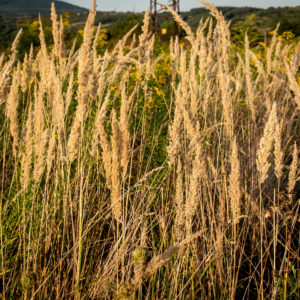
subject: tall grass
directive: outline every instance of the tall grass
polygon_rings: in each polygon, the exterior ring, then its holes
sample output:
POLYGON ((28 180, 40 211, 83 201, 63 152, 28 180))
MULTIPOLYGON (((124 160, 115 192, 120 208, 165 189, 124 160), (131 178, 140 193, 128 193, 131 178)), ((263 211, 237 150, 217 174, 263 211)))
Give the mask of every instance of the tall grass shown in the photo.
POLYGON ((264 52, 257 56, 245 38, 245 50, 240 54, 232 47, 228 24, 221 13, 212 5, 202 1, 216 20, 216 26, 212 18, 201 22, 195 34, 174 10, 169 9, 178 23, 187 33, 186 42, 182 44, 177 38, 171 39, 169 52, 157 57, 154 50, 155 38, 149 30, 149 12, 146 12, 141 35, 136 40, 132 29, 113 49, 102 56, 96 52, 97 34, 93 28, 96 8, 94 0, 84 31, 83 42, 78 51, 65 49, 63 38, 63 26, 52 5, 53 38, 54 44, 51 51, 47 48, 41 22, 40 31, 41 47, 30 51, 23 61, 16 61, 18 36, 10 52, 6 54, 0 64, 1 162, 0 242, 1 278, 1 298, 46 299, 79 298, 92 299, 205 299, 296 298, 299 294, 299 163, 298 158, 299 136, 299 86, 297 82, 300 54, 297 47, 284 46, 275 36, 264 52), (164 65, 164 88, 161 92, 152 87, 160 75, 164 65))

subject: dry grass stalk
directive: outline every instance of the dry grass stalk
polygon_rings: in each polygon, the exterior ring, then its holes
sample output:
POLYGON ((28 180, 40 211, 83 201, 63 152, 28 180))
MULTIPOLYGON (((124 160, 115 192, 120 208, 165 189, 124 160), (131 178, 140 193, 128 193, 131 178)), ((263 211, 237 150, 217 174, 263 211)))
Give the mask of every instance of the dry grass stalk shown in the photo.
POLYGON ((224 255, 223 243, 224 235, 221 225, 218 225, 216 229, 216 239, 215 246, 216 264, 220 282, 221 282, 222 285, 224 282, 224 272, 223 259, 222 259, 224 255))
POLYGON ((277 34, 279 27, 280 24, 277 24, 276 29, 274 31, 271 42, 270 46, 267 49, 267 72, 269 75, 272 70, 272 56, 274 49, 275 46, 277 41, 277 34))
POLYGON ((186 245, 187 244, 191 242, 195 239, 199 237, 203 232, 201 231, 196 233, 189 236, 185 239, 179 243, 176 243, 165 250, 162 254, 156 255, 154 256, 146 266, 144 276, 145 278, 149 277, 154 274, 157 270, 166 264, 170 261, 174 254, 178 253, 178 251, 183 250, 186 245))
POLYGON ((35 141, 37 144, 40 140, 44 129, 45 123, 44 103, 44 91, 40 90, 39 91, 37 85, 35 88, 34 96, 35 100, 34 109, 34 114, 33 125, 34 131, 35 141))
POLYGON ((83 42, 79 50, 78 61, 78 101, 80 105, 86 103, 88 95, 88 91, 87 86, 88 86, 92 63, 92 54, 91 56, 93 33, 93 25, 95 20, 96 12, 96 7, 95 0, 93 0, 93 6, 90 12, 84 29, 83 38, 83 42))
POLYGON ((292 194, 296 183, 298 179, 297 177, 298 163, 298 151, 296 141, 294 144, 293 158, 292 163, 290 167, 289 177, 288 186, 288 193, 291 194, 292 194))
POLYGON ((45 40, 45 38, 43 28, 41 17, 39 15, 40 31, 39 37, 41 46, 41 52, 44 64, 47 64, 47 65, 43 65, 44 69, 47 69, 47 66, 49 62, 48 63, 49 56, 48 58, 47 46, 45 40))
POLYGON ((180 247, 176 244, 174 245, 169 247, 165 252, 160 255, 154 256, 151 260, 147 265, 145 271, 145 277, 149 277, 154 274, 157 270, 167 263, 172 258, 173 254, 177 253, 180 249, 180 247))
POLYGON ((291 90, 293 91, 295 95, 294 98, 295 101, 297 106, 297 109, 300 110, 300 88, 294 75, 293 74, 293 73, 290 66, 289 65, 285 63, 286 72, 290 85, 291 90))
POLYGON ((283 165, 283 161, 284 153, 282 152, 281 143, 282 139, 281 138, 281 133, 279 121, 278 120, 276 115, 275 129, 274 136, 274 142, 275 140, 274 146, 275 164, 275 174, 279 182, 282 176, 283 165))
POLYGON ((29 63, 28 54, 26 53, 24 57, 24 61, 22 70, 21 74, 20 78, 21 77, 20 82, 22 93, 25 93, 28 85, 29 73, 29 63))
POLYGON ((65 97, 65 114, 67 114, 73 97, 73 95, 74 73, 72 72, 69 78, 68 86, 67 91, 65 97))
POLYGON ((106 110, 108 102, 110 96, 109 92, 106 97, 104 102, 98 112, 96 116, 94 127, 92 151, 93 155, 96 155, 99 142, 102 150, 102 154, 101 156, 103 163, 105 172, 106 182, 107 185, 110 190, 111 188, 111 178, 112 166, 111 149, 106 132, 105 131, 104 124, 103 124, 105 117, 106 110))
POLYGON ((74 161, 77 155, 78 151, 78 143, 81 133, 82 126, 84 121, 85 109, 85 105, 82 104, 78 104, 75 116, 67 144, 68 161, 71 163, 74 161))
POLYGON ((203 155, 200 142, 199 144, 198 142, 196 150, 195 157, 193 164, 192 172, 189 179, 188 194, 186 198, 185 212, 186 224, 186 237, 190 236, 192 233, 192 228, 193 218, 196 212, 199 202, 200 179, 203 175, 205 173, 205 169, 203 159, 203 155))
POLYGON ((240 183, 240 164, 238 156, 238 151, 237 146, 236 139, 235 137, 232 141, 231 150, 231 156, 230 160, 231 168, 231 172, 229 178, 229 194, 231 206, 231 213, 234 224, 236 224, 239 222, 238 218, 240 214, 241 198, 242 192, 241 194, 240 183))
POLYGON ((170 167, 173 163, 174 163, 180 148, 180 138, 182 129, 183 115, 181 99, 180 87, 178 89, 175 93, 175 104, 174 119, 171 125, 169 125, 169 133, 168 131, 169 139, 169 144, 167 148, 168 154, 168 162, 170 167))
POLYGON ((136 88, 133 92, 129 99, 128 98, 126 94, 126 83, 124 79, 121 84, 121 101, 120 116, 119 127, 122 138, 121 153, 121 159, 120 164, 123 170, 123 177, 125 178, 129 161, 130 145, 130 140, 129 123, 128 118, 129 120, 129 106, 132 101, 134 96, 135 96, 136 90, 136 88))
POLYGON ((42 134, 40 138, 36 144, 35 145, 35 161, 34 165, 33 178, 35 182, 39 182, 44 172, 45 166, 45 161, 46 147, 48 140, 49 131, 46 128, 42 134))
POLYGON ((233 132, 233 115, 232 108, 231 97, 229 93, 230 85, 229 78, 226 74, 224 69, 223 68, 223 64, 221 60, 218 63, 219 77, 220 91, 222 101, 225 124, 226 133, 230 140, 231 138, 232 140, 233 132))
POLYGON ((120 169, 120 144, 122 143, 120 140, 120 131, 116 117, 115 111, 113 111, 112 120, 112 157, 111 180, 111 203, 112 211, 113 215, 116 220, 121 220, 122 215, 121 196, 120 173, 119 175, 120 169))
POLYGON ((62 93, 62 85, 61 81, 58 77, 55 72, 54 66, 52 66, 51 71, 51 78, 49 82, 53 88, 53 118, 53 123, 54 125, 58 130, 59 135, 61 135, 65 127, 64 121, 65 113, 65 106, 62 93))
POLYGON ((142 33, 139 37, 139 41, 142 46, 149 37, 149 33, 150 17, 150 13, 149 9, 147 9, 144 16, 143 24, 142 29, 142 33))
POLYGON ((259 179, 260 184, 261 184, 267 179, 267 175, 270 165, 270 164, 268 160, 270 154, 274 139, 274 128, 276 120, 276 109, 277 107, 276 102, 274 102, 270 113, 264 129, 264 133, 260 141, 260 146, 257 152, 257 159, 256 157, 257 168, 260 174, 259 179))
POLYGON ((53 129, 49 132, 51 132, 51 137, 50 135, 48 147, 46 155, 46 162, 47 176, 45 177, 49 178, 49 175, 52 167, 53 159, 54 161, 56 143, 56 132, 55 128, 51 128, 53 129))
POLYGON ((192 31, 191 27, 183 20, 181 16, 177 14, 177 13, 172 7, 166 6, 166 7, 170 12, 173 16, 175 20, 185 31, 187 35, 186 39, 189 40, 192 45, 194 44, 194 33, 192 31))
POLYGON ((254 93, 252 83, 251 73, 250 64, 250 49, 248 36, 246 34, 245 39, 245 75, 247 91, 247 101, 248 101, 251 113, 251 116, 254 123, 256 122, 256 116, 254 102, 254 93))
POLYGON ((64 25, 62 16, 60 16, 59 33, 58 37, 59 37, 58 50, 58 54, 60 61, 61 66, 64 62, 66 49, 65 50, 64 37, 64 25))
MULTIPOLYGON (((20 29, 13 43, 11 51, 12 51, 12 53, 9 58, 9 60, 5 63, 0 71, 0 100, 2 99, 6 90, 7 85, 10 79, 10 74, 14 66, 16 58, 17 53, 17 49, 16 49, 20 38, 23 31, 24 30, 20 29)), ((4 59, 4 55, 3 54, 2 59, 4 59)))
POLYGON ((29 108, 28 117, 26 123, 26 131, 24 139, 24 145, 25 151, 22 153, 21 158, 21 183, 23 190, 27 190, 25 189, 29 186, 31 175, 30 177, 32 161, 33 149, 33 133, 32 128, 33 118, 33 114, 31 106, 29 108))
POLYGON ((175 231, 176 242, 181 242, 184 238, 184 226, 185 222, 184 203, 184 198, 183 179, 183 175, 182 164, 180 159, 178 159, 176 176, 176 186, 175 203, 176 211, 174 232, 175 231))
POLYGON ((19 142, 18 118, 18 113, 17 111, 19 102, 18 91, 18 78, 19 76, 17 72, 15 72, 13 78, 12 83, 9 94, 7 99, 6 108, 6 114, 10 121, 10 131, 11 135, 13 138, 13 151, 15 157, 17 154, 17 149, 19 142))
POLYGON ((60 40, 59 33, 59 24, 57 20, 57 16, 54 2, 52 2, 51 5, 51 16, 52 26, 52 30, 54 45, 54 50, 53 48, 54 55, 58 57, 59 41, 60 40))

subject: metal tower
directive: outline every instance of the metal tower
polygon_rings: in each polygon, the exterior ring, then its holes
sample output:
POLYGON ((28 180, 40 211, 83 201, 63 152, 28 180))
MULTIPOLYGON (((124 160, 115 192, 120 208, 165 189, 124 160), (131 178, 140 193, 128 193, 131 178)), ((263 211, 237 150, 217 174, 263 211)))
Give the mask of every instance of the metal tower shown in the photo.
POLYGON ((164 2, 168 2, 164 4, 162 3, 160 3, 156 0, 150 0, 150 28, 153 32, 157 33, 158 30, 158 26, 157 13, 161 11, 166 10, 165 5, 167 5, 171 7, 179 14, 180 12, 180 1, 178 0, 169 0, 164 2))

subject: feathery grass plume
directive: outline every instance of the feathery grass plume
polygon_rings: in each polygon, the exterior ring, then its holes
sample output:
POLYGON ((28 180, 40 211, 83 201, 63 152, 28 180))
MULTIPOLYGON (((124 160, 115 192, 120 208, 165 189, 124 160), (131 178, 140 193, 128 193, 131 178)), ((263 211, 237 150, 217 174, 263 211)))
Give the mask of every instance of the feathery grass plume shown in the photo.
POLYGON ((281 55, 282 43, 282 39, 280 39, 277 44, 275 50, 273 63, 272 61, 272 68, 275 72, 280 71, 281 62, 282 58, 281 55))
POLYGON ((56 57, 58 57, 59 41, 60 40, 59 33, 59 24, 57 20, 57 16, 54 2, 52 2, 51 5, 51 14, 52 28, 52 32, 54 44, 53 47, 54 47, 53 52, 56 57))
POLYGON ((81 129, 84 121, 85 109, 85 105, 79 103, 77 107, 75 117, 72 126, 67 145, 68 159, 68 160, 71 164, 75 159, 78 151, 78 141, 81 134, 81 129))
MULTIPOLYGON (((108 104, 110 100, 111 90, 109 90, 103 102, 96 115, 94 126, 92 144, 92 151, 93 155, 95 154, 100 140, 100 145, 103 152, 102 157, 104 165, 105 171, 106 169, 107 174, 111 174, 111 154, 110 156, 111 149, 109 144, 107 135, 105 131, 103 123, 105 119, 108 104)), ((110 175, 107 175, 107 180, 110 181, 110 175)))
MULTIPOLYGON (((105 88, 107 84, 108 65, 109 65, 111 58, 106 49, 103 59, 99 73, 98 80, 98 84, 97 97, 98 95, 99 99, 102 99, 105 91, 105 88)), ((109 92, 110 94, 110 91, 109 92)))
POLYGON ((218 10, 214 5, 207 2, 203 0, 198 0, 211 12, 209 13, 217 19, 217 21, 218 21, 222 23, 225 22, 226 24, 226 22, 221 12, 219 11, 218 10))
POLYGON ((75 67, 78 62, 78 51, 75 52, 75 48, 76 46, 77 40, 75 39, 70 50, 69 51, 68 58, 65 59, 65 63, 60 69, 60 75, 63 80, 65 80, 66 79, 68 75, 72 73, 75 67))
POLYGON ((19 103, 18 86, 19 75, 17 71, 18 70, 16 70, 13 75, 12 83, 9 94, 7 98, 6 108, 6 112, 7 116, 10 121, 10 131, 11 135, 13 138, 13 144, 12 142, 14 156, 18 155, 17 154, 17 149, 19 142, 18 118, 18 113, 17 111, 19 103))
POLYGON ((96 12, 96 4, 95 0, 93 0, 93 4, 88 16, 88 18, 84 29, 83 38, 83 42, 79 50, 78 59, 78 100, 79 104, 83 104, 87 102, 88 92, 87 87, 89 82, 89 78, 92 66, 91 67, 92 58, 91 51, 93 35, 93 25, 95 20, 96 12))
MULTIPOLYGON (((153 56, 155 41, 155 36, 152 36, 152 37, 149 42, 149 44, 147 48, 146 55, 147 59, 146 66, 146 71, 145 80, 148 81, 151 75, 154 74, 154 71, 153 71, 156 65, 156 61, 153 62, 153 56)), ((158 59, 159 61, 159 58, 158 59)))
POLYGON ((28 117, 26 123, 26 132, 24 138, 24 145, 25 151, 22 153, 21 158, 21 184, 24 191, 28 186, 30 182, 30 177, 32 161, 33 149, 33 133, 32 128, 33 118, 33 114, 31 104, 29 108, 28 117))
MULTIPOLYGON (((13 43, 11 51, 12 51, 12 53, 9 58, 9 59, 3 66, 0 72, 0 99, 2 99, 6 90, 7 85, 10 79, 10 74, 14 66, 16 58, 17 52, 17 46, 20 39, 21 35, 23 31, 24 30, 20 29, 13 43)), ((4 55, 3 58, 4 60, 4 55)))
MULTIPOLYGON (((199 142, 200 136, 200 128, 199 121, 196 122, 196 126, 190 117, 191 109, 190 107, 189 111, 186 109, 185 108, 183 113, 184 119, 184 126, 187 136, 189 140, 189 152, 193 153, 194 151, 195 145, 199 142)), ((189 155, 189 153, 187 153, 187 158, 189 155)))
POLYGON ((176 79, 177 71, 178 61, 179 63, 180 52, 179 39, 177 35, 175 38, 174 45, 170 44, 170 54, 171 54, 173 59, 172 64, 172 69, 171 73, 172 77, 172 81, 173 83, 176 79))
POLYGON ((62 66, 62 61, 63 63, 66 55, 65 53, 65 49, 64 36, 64 24, 62 16, 60 16, 59 31, 59 36, 58 34, 59 39, 58 48, 58 54, 60 59, 60 63, 62 66))
POLYGON ((112 211, 113 215, 116 220, 121 220, 122 215, 121 196, 120 172, 120 145, 122 144, 121 140, 120 131, 118 124, 115 111, 113 109, 112 118, 112 157, 111 180, 111 203, 112 211))
POLYGON ((35 158, 33 174, 33 178, 35 182, 39 182, 44 172, 45 166, 45 160, 46 148, 48 140, 49 131, 47 128, 42 134, 40 138, 36 144, 35 142, 35 158))
POLYGON ((12 53, 12 57, 13 56, 15 57, 17 53, 17 47, 20 39, 23 32, 23 29, 20 29, 18 32, 16 37, 12 45, 12 50, 11 48, 12 53))
POLYGON ((169 166, 173 165, 180 148, 180 138, 182 130, 183 114, 181 97, 180 86, 179 86, 175 92, 175 106, 174 117, 173 122, 169 125, 168 132, 168 136, 169 144, 167 147, 168 156, 168 160, 169 166))
POLYGON ((139 37, 139 41, 142 46, 149 37, 149 33, 150 17, 150 13, 148 8, 145 13, 143 22, 142 31, 141 35, 139 37))
POLYGON ((28 85, 29 73, 29 64, 28 55, 29 54, 25 53, 24 60, 22 67, 21 77, 20 82, 22 93, 25 93, 27 89, 28 85))
MULTIPOLYGON (((124 49, 129 37, 131 37, 130 36, 138 26, 138 24, 136 24, 133 28, 128 31, 122 38, 122 39, 117 42, 117 44, 111 52, 111 54, 110 52, 111 57, 116 57, 121 60, 122 58, 130 56, 128 55, 133 53, 132 52, 131 50, 125 57, 124 54, 124 49)), ((144 56, 144 52, 140 51, 142 50, 140 49, 145 50, 146 48, 144 44, 140 44, 138 48, 139 49, 134 49, 133 51, 135 54, 138 50, 139 55, 138 55, 141 60, 144 56)))
POLYGON ((231 210, 232 218, 235 225, 239 222, 238 218, 240 214, 240 202, 241 198, 240 179, 240 164, 238 156, 238 153, 236 139, 235 136, 231 142, 231 156, 230 160, 231 168, 231 172, 229 178, 229 193, 231 206, 231 210))
POLYGON ((136 35, 136 33, 134 33, 132 37, 130 48, 131 50, 135 49, 137 40, 136 35))
POLYGON ((45 157, 46 147, 48 139, 48 129, 44 130, 45 123, 44 118, 45 120, 44 111, 44 102, 43 98, 44 96, 44 92, 40 90, 37 91, 37 87, 36 85, 34 94, 35 98, 35 101, 33 121, 34 143, 34 151, 35 155, 34 166, 33 177, 35 182, 39 182, 43 172, 44 172, 45 157))
POLYGON ((176 180, 175 207, 175 212, 176 212, 174 229, 175 233, 176 240, 177 242, 181 242, 183 240, 184 236, 185 214, 184 207, 184 198, 183 179, 183 175, 182 164, 180 158, 179 158, 177 165, 176 180))
POLYGON ((49 178, 49 176, 52 166, 53 161, 55 156, 56 138, 56 129, 54 128, 52 128, 50 132, 51 132, 51 135, 49 139, 48 147, 46 155, 46 178, 49 178))
POLYGON ((170 246, 167 250, 160 255, 155 255, 147 265, 145 271, 145 277, 149 277, 152 275, 160 268, 164 265, 172 258, 173 254, 177 253, 180 249, 180 247, 177 244, 170 246))
POLYGON ((133 92, 129 99, 128 98, 126 94, 126 88, 127 74, 123 81, 122 79, 121 86, 121 98, 120 119, 119 124, 120 132, 122 137, 121 154, 121 159, 120 164, 123 170, 123 177, 125 178, 129 161, 130 145, 130 140, 129 123, 128 118, 129 120, 129 107, 135 95, 136 91, 136 88, 133 92))
POLYGON ((48 59, 49 59, 48 55, 47 48, 45 40, 44 32, 42 22, 40 14, 39 16, 40 32, 39 36, 41 47, 41 51, 44 62, 45 63, 47 63, 47 66, 44 67, 47 67, 48 65, 48 59))
POLYGON ((203 234, 203 230, 189 236, 185 239, 179 243, 176 243, 172 245, 166 250, 161 254, 155 255, 149 262, 146 266, 145 270, 144 277, 145 278, 152 276, 157 270, 170 261, 174 254, 178 253, 178 251, 183 250, 186 245, 187 244, 191 242, 202 234, 203 234))
POLYGON ((106 184, 110 190, 112 188, 111 184, 112 172, 112 165, 111 148, 109 144, 107 135, 104 128, 103 122, 104 118, 104 114, 102 114, 100 110, 97 115, 95 122, 95 127, 93 137, 93 144, 94 142, 93 149, 95 149, 98 145, 98 136, 100 140, 100 145, 102 150, 102 154, 101 156, 103 163, 105 171, 106 184))
POLYGON ((196 70, 197 54, 193 54, 194 57, 191 58, 189 69, 189 77, 190 79, 188 83, 189 84, 190 96, 191 100, 190 101, 190 106, 189 110, 193 120, 195 120, 197 117, 199 110, 200 101, 199 100, 199 84, 197 80, 196 70))
POLYGON ((300 110, 300 88, 294 75, 293 74, 293 73, 290 66, 286 63, 285 62, 286 73, 289 81, 290 87, 290 88, 294 93, 294 99, 297 105, 297 109, 300 110))
POLYGON ((274 145, 275 165, 275 174, 279 182, 282 175, 283 165, 283 161, 284 153, 282 152, 281 143, 281 134, 280 125, 277 116, 276 117, 275 125, 274 138, 274 145))
MULTIPOLYGON (((223 67, 226 74, 229 75, 229 58, 228 54, 230 47, 230 35, 229 26, 224 17, 222 13, 213 5, 203 0, 199 0, 209 11, 210 9, 210 14, 216 18, 217 22, 216 29, 215 33, 219 33, 217 39, 218 37, 218 43, 220 43, 220 51, 222 58, 223 67)), ((219 49, 218 45, 216 49, 217 50, 219 49)))
POLYGON ((165 6, 173 16, 175 20, 185 31, 187 35, 186 39, 192 44, 190 45, 194 45, 194 43, 195 37, 193 32, 191 28, 174 9, 168 6, 165 6))
POLYGON ((198 143, 196 149, 195 158, 193 163, 192 172, 189 179, 188 189, 187 194, 185 207, 186 229, 186 238, 192 234, 192 228, 193 218, 196 212, 197 208, 199 204, 199 191, 201 186, 200 183, 200 179, 205 172, 203 159, 203 155, 200 142, 198 143))
POLYGON ((267 74, 265 70, 264 63, 259 60, 256 55, 256 54, 251 51, 249 51, 251 57, 254 62, 258 72, 258 75, 256 79, 256 86, 260 81, 262 85, 262 86, 264 102, 263 104, 265 105, 268 111, 270 111, 272 104, 270 100, 270 97, 267 91, 268 81, 268 79, 267 74))
POLYGON ((267 72, 269 75, 272 70, 272 57, 273 51, 277 41, 277 34, 280 24, 278 23, 275 30, 274 31, 271 42, 270 46, 267 49, 267 56, 266 54, 267 62, 267 72))
POLYGON ((250 63, 250 55, 249 50, 250 52, 249 40, 247 34, 245 36, 245 76, 246 82, 247 100, 251 112, 251 116, 254 123, 256 122, 256 116, 254 102, 254 94, 253 90, 251 74, 250 63))
POLYGON ((183 102, 186 102, 182 105, 184 108, 184 104, 187 103, 188 97, 189 96, 188 89, 188 80, 189 80, 187 72, 187 61, 186 52, 183 50, 181 50, 180 59, 180 72, 181 86, 181 90, 183 98, 183 102))
POLYGON ((291 194, 292 194, 296 183, 298 179, 297 179, 298 161, 298 151, 296 141, 294 144, 293 158, 292 163, 290 167, 289 177, 288 186, 288 193, 291 194))
POLYGON ((35 142, 37 143, 40 141, 44 128, 45 122, 44 103, 44 91, 39 89, 38 88, 36 84, 34 92, 34 101, 35 99, 34 106, 34 115, 33 119, 34 137, 35 142))
POLYGON ((69 110, 70 105, 73 97, 73 89, 74 79, 74 75, 73 71, 70 75, 68 82, 68 86, 67 91, 65 95, 65 115, 67 115, 69 110))
POLYGON ((62 92, 62 83, 60 79, 56 74, 53 64, 51 64, 51 68, 50 70, 51 76, 49 82, 53 88, 53 117, 52 119, 55 126, 58 130, 59 135, 61 135, 63 130, 64 130, 64 123, 65 109, 62 92))
POLYGON ((256 162, 257 164, 257 169, 259 173, 259 180, 260 184, 264 184, 262 183, 267 179, 267 175, 270 165, 269 161, 268 160, 271 150, 274 139, 274 130, 276 119, 276 112, 277 106, 275 101, 272 106, 272 108, 265 126, 263 135, 260 140, 260 146, 257 152, 256 162))
POLYGON ((94 66, 95 70, 99 70, 99 64, 100 60, 98 60, 97 46, 98 44, 101 28, 101 23, 99 23, 97 29, 92 45, 93 59, 94 66))
POLYGON ((231 139, 233 134, 233 118, 232 107, 231 98, 229 93, 230 85, 230 81, 229 76, 227 76, 224 69, 223 68, 223 64, 221 60, 218 63, 219 80, 221 95, 223 108, 223 112, 225 121, 225 127, 227 136, 231 139))

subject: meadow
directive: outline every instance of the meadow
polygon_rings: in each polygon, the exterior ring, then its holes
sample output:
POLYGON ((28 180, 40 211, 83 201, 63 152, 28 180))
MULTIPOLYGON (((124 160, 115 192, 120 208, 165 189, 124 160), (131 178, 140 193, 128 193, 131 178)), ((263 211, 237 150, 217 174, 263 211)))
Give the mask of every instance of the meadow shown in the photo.
POLYGON ((53 4, 51 13, 53 44, 47 45, 40 21, 40 47, 32 47, 22 60, 18 58, 17 46, 22 32, 18 34, 10 50, 0 54, 0 197, 0 299, 270 299, 297 299, 300 295, 299 224, 300 187, 299 180, 300 43, 278 35, 276 28, 268 42, 252 48, 247 35, 238 48, 232 42, 228 23, 214 6, 201 0, 212 16, 202 21, 194 32, 176 12, 168 8, 177 23, 185 33, 185 39, 171 38, 168 48, 164 49, 149 29, 149 11, 145 13, 141 34, 137 35, 133 27, 110 51, 97 52, 101 27, 94 27, 96 10, 95 1, 87 19, 80 48, 66 47, 64 41, 64 22, 57 15, 53 4))

